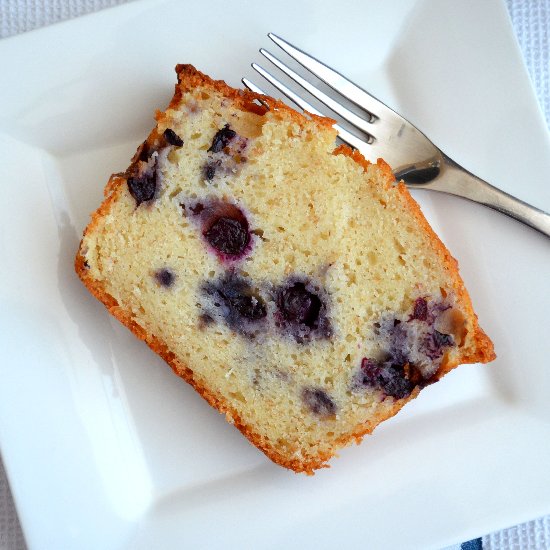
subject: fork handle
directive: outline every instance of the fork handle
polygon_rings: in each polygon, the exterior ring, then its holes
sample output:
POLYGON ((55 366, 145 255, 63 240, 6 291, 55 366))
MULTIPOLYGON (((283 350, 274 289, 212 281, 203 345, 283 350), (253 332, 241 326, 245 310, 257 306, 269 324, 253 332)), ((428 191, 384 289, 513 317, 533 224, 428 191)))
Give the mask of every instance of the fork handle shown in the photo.
POLYGON ((437 180, 437 185, 427 187, 440 191, 462 197, 489 207, 507 215, 529 226, 550 238, 550 214, 543 211, 495 187, 474 175, 448 157, 443 154, 443 169, 437 180))

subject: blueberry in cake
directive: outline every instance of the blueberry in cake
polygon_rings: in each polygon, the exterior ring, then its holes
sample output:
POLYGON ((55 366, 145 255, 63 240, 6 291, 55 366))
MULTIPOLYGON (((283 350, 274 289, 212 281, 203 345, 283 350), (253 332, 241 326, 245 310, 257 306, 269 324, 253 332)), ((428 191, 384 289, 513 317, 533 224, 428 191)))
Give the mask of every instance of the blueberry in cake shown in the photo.
POLYGON ((454 259, 434 233, 403 184, 395 182, 389 167, 381 160, 373 165, 344 145, 334 149, 335 132, 329 119, 299 114, 274 99, 231 88, 200 73, 190 65, 178 65, 176 92, 166 111, 157 113, 157 125, 138 150, 126 172, 111 176, 104 201, 86 229, 76 260, 76 271, 86 286, 114 315, 148 345, 274 462, 296 471, 310 473, 323 466, 342 447, 361 438, 460 363, 489 362, 495 357, 491 341, 480 328, 454 259))

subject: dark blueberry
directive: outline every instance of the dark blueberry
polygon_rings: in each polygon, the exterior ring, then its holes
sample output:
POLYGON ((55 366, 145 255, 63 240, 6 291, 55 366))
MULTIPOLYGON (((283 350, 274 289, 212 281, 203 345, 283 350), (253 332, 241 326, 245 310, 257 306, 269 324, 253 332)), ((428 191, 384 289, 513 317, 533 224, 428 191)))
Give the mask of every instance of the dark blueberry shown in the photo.
POLYGON ((127 182, 129 191, 136 202, 136 206, 139 206, 141 203, 149 201, 154 198, 157 185, 157 177, 156 170, 154 170, 150 173, 146 173, 128 178, 127 182))
POLYGON ((154 151, 154 149, 150 148, 148 145, 147 141, 144 141, 140 147, 139 151, 138 160, 146 162, 148 161, 154 151))
POLYGON ((417 298, 414 303, 413 314, 409 318, 409 320, 413 320, 426 321, 428 317, 428 306, 427 301, 423 298, 417 298))
POLYGON ((415 385, 407 376, 405 365, 393 364, 390 362, 381 363, 369 358, 364 358, 361 363, 361 367, 359 375, 355 381, 356 388, 363 386, 379 389, 389 396, 399 399, 406 397, 411 393, 415 385))
POLYGON ((225 279, 218 290, 218 294, 232 312, 238 314, 239 316, 249 320, 254 321, 264 318, 267 314, 265 303, 258 294, 256 290, 249 286, 244 280, 238 279, 225 279))
POLYGON ((229 124, 226 124, 222 129, 218 130, 213 139, 211 147, 207 151, 215 153, 222 151, 237 135, 235 131, 230 129, 229 124))
POLYGON ((175 274, 170 270, 166 268, 156 270, 155 274, 155 278, 160 285, 169 288, 174 283, 175 279, 175 274))
POLYGON ((248 245, 250 238, 247 224, 241 220, 234 219, 226 217, 219 217, 204 234, 205 237, 212 247, 219 251, 232 256, 241 254, 248 245))
POLYGON ((314 414, 322 417, 326 417, 334 415, 337 409, 336 405, 332 399, 323 389, 317 388, 304 388, 301 395, 303 401, 314 414))
POLYGON ((330 338, 332 331, 331 324, 327 312, 327 307, 318 288, 307 280, 298 280, 294 278, 274 290, 273 296, 277 309, 274 316, 276 326, 283 332, 291 336, 300 344, 316 339, 330 338))
POLYGON ((298 282, 289 288, 284 289, 280 292, 277 300, 277 304, 284 318, 291 323, 303 324, 311 328, 315 327, 318 319, 321 308, 321 301, 317 295, 308 291, 303 283, 298 282))
POLYGON ((90 266, 87 261, 86 259, 84 262, 84 266, 87 270, 88 268, 89 270, 90 266))
POLYGON ((187 206, 192 214, 198 216, 202 236, 219 255, 219 260, 231 262, 240 258, 248 249, 251 242, 251 235, 247 218, 241 210, 233 204, 215 199, 210 199, 203 202, 192 203, 187 206))
POLYGON ((246 332, 246 328, 243 323, 259 321, 267 316, 267 309, 265 303, 258 290, 250 285, 246 280, 230 271, 222 278, 216 281, 212 281, 205 284, 203 288, 204 292, 211 297, 214 307, 219 308, 219 311, 229 326, 235 330, 242 332, 246 332))
POLYGON ((211 181, 215 176, 217 169, 221 166, 221 162, 218 160, 215 161, 207 162, 204 167, 203 171, 205 179, 209 181, 211 181))
POLYGON ((166 140, 169 144, 174 146, 179 147, 183 146, 184 142, 183 141, 172 129, 168 128, 164 131, 163 135, 166 140))
POLYGON ((267 315, 265 304, 255 296, 238 296, 240 297, 229 298, 227 301, 233 309, 239 313, 243 317, 249 320, 255 321, 263 318, 267 315))

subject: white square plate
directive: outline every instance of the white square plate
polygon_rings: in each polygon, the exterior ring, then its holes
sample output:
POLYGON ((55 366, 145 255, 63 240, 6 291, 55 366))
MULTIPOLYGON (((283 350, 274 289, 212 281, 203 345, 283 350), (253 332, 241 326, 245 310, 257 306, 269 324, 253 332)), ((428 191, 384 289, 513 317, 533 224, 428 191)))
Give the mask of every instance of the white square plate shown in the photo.
POLYGON ((456 161, 505 190, 550 211, 550 142, 501 1, 412 0, 323 2, 286 0, 277 3, 211 0, 207 3, 145 0, 0 42, 1 89, 0 160, 2 168, 0 310, 0 439, 2 453, 30 548, 229 548, 440 547, 550 512, 550 378, 549 357, 550 267, 549 240, 500 214, 456 198, 420 192, 415 194, 430 221, 457 258, 483 327, 493 339, 499 359, 490 366, 463 366, 433 386, 357 448, 347 449, 313 478, 293 474, 271 463, 95 301, 77 280, 71 263, 90 212, 98 206, 109 174, 125 169, 136 147, 151 128, 153 111, 168 104, 175 83, 174 64, 185 61, 236 86, 243 75, 256 79, 249 67, 261 45, 273 49, 265 34, 274 31, 340 70, 417 124, 456 161))

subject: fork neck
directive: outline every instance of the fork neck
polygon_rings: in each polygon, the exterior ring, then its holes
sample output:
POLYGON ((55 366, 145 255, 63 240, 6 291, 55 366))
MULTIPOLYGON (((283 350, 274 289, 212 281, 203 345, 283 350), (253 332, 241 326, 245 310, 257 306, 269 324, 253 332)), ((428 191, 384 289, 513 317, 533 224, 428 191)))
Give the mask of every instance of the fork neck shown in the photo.
POLYGON ((480 203, 507 215, 529 226, 550 238, 550 214, 543 211, 493 186, 484 180, 472 174, 450 158, 441 153, 440 175, 435 179, 421 187, 436 190, 465 198, 472 201, 480 203))

